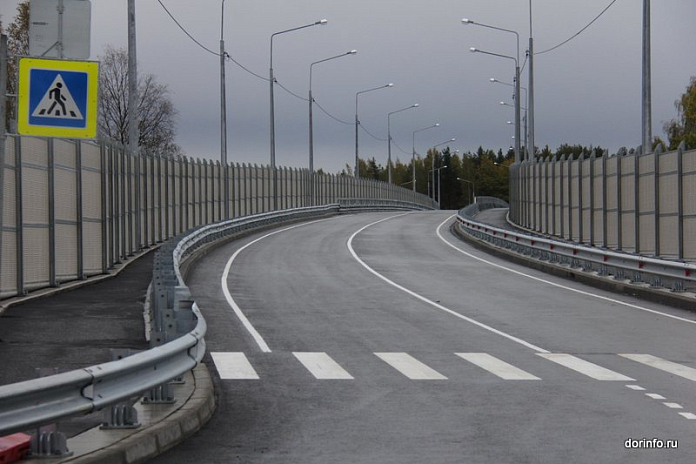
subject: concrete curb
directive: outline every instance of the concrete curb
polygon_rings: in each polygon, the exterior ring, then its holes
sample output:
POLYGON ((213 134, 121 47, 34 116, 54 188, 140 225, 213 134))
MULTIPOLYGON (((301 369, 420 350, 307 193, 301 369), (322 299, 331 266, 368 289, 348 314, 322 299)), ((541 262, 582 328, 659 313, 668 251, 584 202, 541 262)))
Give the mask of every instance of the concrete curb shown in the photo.
POLYGON ((667 289, 651 288, 649 284, 639 283, 632 283, 628 280, 618 280, 610 276, 601 276, 594 272, 587 272, 577 268, 572 268, 558 264, 541 261, 501 248, 495 247, 487 242, 476 239, 462 230, 459 223, 455 222, 450 229, 458 238, 471 244, 477 248, 515 263, 545 272, 549 274, 573 280, 606 290, 638 297, 654 302, 692 311, 696 311, 696 295, 690 292, 676 293, 667 289))
MULTIPOLYGON (((137 464, 146 462, 179 444, 203 427, 212 416, 216 408, 216 403, 212 379, 206 366, 201 363, 185 375, 186 383, 175 387, 175 396, 180 397, 188 391, 188 396, 185 401, 171 405, 137 405, 141 427, 128 430, 102 430, 94 428, 68 440, 68 449, 75 452, 74 456, 59 460, 50 460, 55 463, 86 464, 137 464)), ((46 459, 36 459, 22 462, 33 464, 45 464, 46 459)))

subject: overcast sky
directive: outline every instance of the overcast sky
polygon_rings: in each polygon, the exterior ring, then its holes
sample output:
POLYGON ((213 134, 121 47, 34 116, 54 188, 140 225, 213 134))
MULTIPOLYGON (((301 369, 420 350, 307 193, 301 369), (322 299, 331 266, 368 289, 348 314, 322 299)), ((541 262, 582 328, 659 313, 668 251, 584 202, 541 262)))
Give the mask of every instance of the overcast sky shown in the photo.
MULTIPOLYGON (((516 54, 514 35, 460 23, 462 17, 520 32, 522 61, 529 38, 529 2, 525 0, 352 0, 270 0, 242 2, 226 1, 224 36, 228 53, 251 71, 268 76, 270 34, 326 18, 329 24, 277 36, 274 40, 274 70, 278 82, 307 99, 310 63, 355 49, 359 53, 314 66, 313 91, 316 101, 336 117, 352 124, 339 123, 315 108, 315 167, 335 172, 354 161, 355 93, 393 81, 395 87, 361 95, 359 117, 364 127, 381 140, 387 138, 387 114, 417 102, 420 107, 391 116, 392 136, 400 148, 392 147, 392 157, 410 161, 413 131, 439 122, 441 127, 416 134, 416 152, 425 153, 428 147, 455 137, 452 150, 473 151, 480 145, 497 150, 511 145, 513 109, 499 105, 500 100, 512 103, 511 88, 488 82, 491 77, 512 83, 514 62, 469 52, 470 46, 506 55, 516 54)), ((535 57, 536 146, 556 148, 562 143, 600 145, 614 152, 621 146, 634 147, 641 143, 641 62, 642 0, 618 0, 598 21, 564 47, 535 57)), ((156 0, 136 0, 139 73, 151 73, 168 86, 178 113, 178 142, 188 155, 219 160, 220 130, 219 58, 200 48, 176 26, 156 0)), ((682 95, 692 75, 696 75, 695 30, 696 4, 693 0, 652 1, 653 134, 663 136, 663 123, 677 116, 674 101, 682 95)), ((228 160, 267 164, 269 159, 269 83, 227 62, 228 160)), ((611 0, 533 0, 535 51, 551 48, 583 28, 609 4, 611 0)), ((306 167, 308 156, 308 103, 276 87, 276 141, 278 166, 306 167)), ((195 39, 214 51, 219 51, 221 0, 161 0, 195 39)), ((127 0, 92 0, 92 60, 97 60, 107 44, 127 46, 127 0)), ((360 132, 360 156, 375 157, 380 164, 386 163, 387 143, 360 132)), ((5 23, 14 16, 17 0, 0 0, 0 12, 5 23)), ((526 68, 521 83, 527 87, 526 68)))

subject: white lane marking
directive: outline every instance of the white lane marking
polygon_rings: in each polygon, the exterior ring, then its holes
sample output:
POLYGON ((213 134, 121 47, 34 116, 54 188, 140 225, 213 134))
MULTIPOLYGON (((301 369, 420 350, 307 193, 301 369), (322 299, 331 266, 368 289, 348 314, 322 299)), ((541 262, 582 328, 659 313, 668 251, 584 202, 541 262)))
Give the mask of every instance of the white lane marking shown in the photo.
POLYGON ((679 413, 679 414, 687 419, 692 420, 696 420, 696 414, 685 412, 687 413, 681 412, 683 413, 679 413))
POLYGON ((646 389, 642 387, 637 385, 626 385, 627 388, 637 391, 643 391, 646 389))
POLYGON ((374 354, 400 372, 411 380, 448 380, 446 377, 408 354, 409 353, 375 353, 374 354))
POLYGON ((250 242, 237 250, 230 258, 226 264, 221 279, 221 286, 225 297, 229 305, 233 310, 245 328, 254 339, 262 352, 270 353, 271 350, 263 338, 250 322, 241 309, 237 304, 231 294, 228 287, 227 282, 229 274, 232 264, 239 254, 247 248, 268 237, 290 230, 326 220, 327 219, 322 219, 299 224, 269 233, 250 242))
POLYGON ((663 402, 663 404, 669 408, 674 409, 684 409, 682 408, 684 407, 677 403, 667 402, 663 402))
POLYGON ((371 273, 385 282, 406 293, 434 307, 470 323, 520 344, 537 352, 545 353, 549 353, 549 351, 487 325, 463 315, 416 293, 398 284, 379 273, 365 263, 356 253, 352 245, 353 240, 359 233, 372 226, 385 221, 405 215, 401 214, 395 216, 391 216, 369 224, 361 228, 351 235, 347 243, 349 251, 355 260, 371 273))
POLYGON ((452 248, 469 257, 497 268, 505 270, 515 274, 521 276, 540 282, 559 288, 587 296, 593 297, 605 301, 625 306, 658 315, 693 324, 696 324, 696 320, 688 319, 644 307, 608 297, 577 289, 553 282, 521 272, 487 260, 467 252, 449 242, 441 235, 440 231, 443 225, 452 219, 456 215, 453 215, 441 223, 436 230, 436 233, 443 242, 452 248))
POLYGON ((354 378, 326 353, 320 352, 293 352, 293 354, 316 379, 325 380, 350 380, 354 378))
POLYGON ((634 379, 610 370, 585 360, 581 359, 569 354, 553 353, 537 353, 537 355, 561 365, 597 380, 606 381, 634 381, 634 379))
POLYGON ((682 365, 647 354, 620 354, 618 355, 658 369, 693 381, 696 381, 696 369, 682 365))
POLYGON ((226 380, 256 380, 260 378, 246 357, 244 353, 232 352, 210 352, 221 379, 226 380))
POLYGON ((659 394, 653 393, 646 393, 645 395, 653 399, 660 400, 665 400, 667 399, 663 396, 659 394))
POLYGON ((486 353, 454 353, 458 356, 497 376, 506 380, 541 380, 540 378, 490 355, 486 353))

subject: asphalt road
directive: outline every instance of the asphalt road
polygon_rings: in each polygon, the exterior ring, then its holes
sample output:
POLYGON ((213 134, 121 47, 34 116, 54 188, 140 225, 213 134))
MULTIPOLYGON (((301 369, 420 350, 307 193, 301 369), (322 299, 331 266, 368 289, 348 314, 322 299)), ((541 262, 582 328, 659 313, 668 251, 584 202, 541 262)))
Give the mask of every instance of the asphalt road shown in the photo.
POLYGON ((348 214, 258 234, 219 248, 197 266, 187 281, 209 324, 208 361, 219 388, 219 408, 209 425, 185 443, 156 459, 155 463, 544 463, 645 463, 696 462, 696 314, 594 289, 499 260, 458 240, 449 230, 452 212, 348 214), (627 449, 627 438, 645 446, 677 445, 677 449, 627 449), (222 279, 227 264, 230 275, 222 279))

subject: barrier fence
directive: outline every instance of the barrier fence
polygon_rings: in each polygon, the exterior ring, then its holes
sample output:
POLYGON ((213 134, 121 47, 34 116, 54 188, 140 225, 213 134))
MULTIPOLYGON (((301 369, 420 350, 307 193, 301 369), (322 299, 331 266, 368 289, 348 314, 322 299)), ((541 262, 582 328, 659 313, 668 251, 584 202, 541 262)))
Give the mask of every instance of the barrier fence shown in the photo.
POLYGON ((311 173, 306 169, 261 166, 235 163, 222 168, 219 162, 182 157, 169 157, 146 154, 132 155, 123 147, 105 143, 16 136, 8 136, 5 146, 5 157, 0 162, 0 217, 2 221, 0 239, 0 298, 23 295, 29 291, 104 273, 139 251, 197 226, 277 210, 331 204, 345 198, 397 200, 431 208, 436 207, 429 197, 384 182, 341 175, 311 173), (225 206, 223 196, 225 179, 229 188, 228 217, 224 217, 225 206))
POLYGON ((593 156, 588 159, 535 160, 512 165, 510 173, 511 200, 510 217, 518 225, 545 234, 589 245, 648 256, 691 261, 696 260, 696 151, 686 151, 682 144, 677 151, 664 153, 659 147, 654 153, 642 155, 623 152, 615 156, 593 156))

